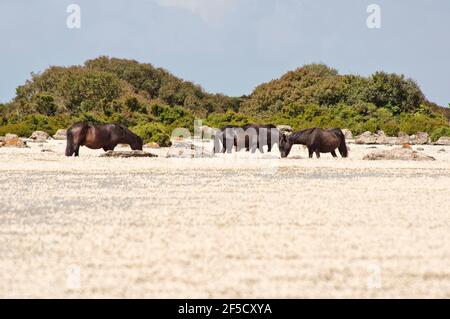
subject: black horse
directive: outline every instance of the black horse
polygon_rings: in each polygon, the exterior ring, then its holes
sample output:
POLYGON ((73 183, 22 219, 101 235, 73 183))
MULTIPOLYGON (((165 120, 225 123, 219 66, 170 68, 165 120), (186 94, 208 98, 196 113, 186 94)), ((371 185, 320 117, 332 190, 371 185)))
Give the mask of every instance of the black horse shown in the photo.
POLYGON ((67 141, 65 155, 68 156, 76 155, 74 156, 79 156, 79 150, 80 146, 85 146, 92 149, 98 149, 103 148, 104 151, 113 150, 119 144, 129 144, 132 150, 142 150, 143 144, 143 139, 126 128, 116 124, 91 125, 84 123, 76 123, 67 132, 67 141))
POLYGON ((281 155, 283 158, 288 156, 294 144, 298 144, 307 145, 310 159, 315 152, 318 159, 321 153, 331 153, 333 157, 337 157, 335 150, 338 148, 342 157, 348 157, 348 150, 346 144, 345 137, 340 128, 337 128, 326 130, 319 128, 312 128, 296 132, 288 136, 283 134, 280 138, 279 147, 281 155))
POLYGON ((215 139, 214 152, 216 153, 220 152, 224 153, 226 152, 231 153, 234 146, 238 152, 243 148, 254 153, 255 153, 258 148, 262 154, 264 145, 268 145, 268 152, 271 152, 273 146, 278 143, 280 134, 279 130, 273 124, 266 125, 252 124, 248 124, 243 126, 228 125, 221 128, 216 134, 215 139), (222 148, 220 148, 220 143, 222 144, 222 148))

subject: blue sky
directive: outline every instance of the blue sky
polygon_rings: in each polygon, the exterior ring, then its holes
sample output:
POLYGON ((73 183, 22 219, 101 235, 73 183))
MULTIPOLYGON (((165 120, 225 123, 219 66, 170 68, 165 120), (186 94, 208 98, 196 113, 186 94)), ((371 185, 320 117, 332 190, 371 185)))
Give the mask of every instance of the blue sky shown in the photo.
POLYGON ((236 95, 249 94, 257 84, 277 78, 287 71, 312 62, 321 62, 338 69, 340 73, 352 73, 367 75, 379 70, 402 73, 416 80, 430 100, 446 106, 450 103, 450 0, 422 0, 340 0, 137 0, 42 0, 38 1, 20 0, 0 0, 0 102, 9 101, 15 94, 15 88, 30 78, 30 72, 39 72, 51 65, 65 65, 82 64, 85 60, 102 55, 134 59, 167 69, 179 77, 199 84, 208 91, 236 95), (70 29, 66 27, 67 7, 71 2, 81 6, 81 29, 70 29), (367 6, 372 3, 379 4, 381 9, 381 29, 369 29, 366 24, 367 6))

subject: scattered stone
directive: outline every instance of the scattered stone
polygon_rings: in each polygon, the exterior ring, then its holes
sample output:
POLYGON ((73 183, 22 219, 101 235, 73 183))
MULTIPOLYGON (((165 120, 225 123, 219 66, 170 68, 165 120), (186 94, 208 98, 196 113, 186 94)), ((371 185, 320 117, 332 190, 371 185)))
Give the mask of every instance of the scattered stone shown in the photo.
POLYGON ((5 139, 2 143, 2 147, 6 147, 27 148, 28 147, 26 142, 19 138, 15 135, 16 137, 12 136, 15 134, 7 134, 6 138, 5 139))
POLYGON ((433 144, 438 145, 446 145, 450 146, 450 137, 448 136, 443 136, 441 137, 433 144))
POLYGON ((375 151, 364 156, 362 160, 402 160, 423 161, 433 161, 436 159, 423 153, 420 153, 409 148, 405 148, 395 148, 387 150, 383 150, 375 151))
POLYGON ((41 152, 44 152, 55 153, 55 151, 50 149, 42 149, 41 152))
POLYGON ((187 149, 191 149, 194 150, 195 148, 195 144, 190 140, 178 140, 176 139, 172 141, 172 145, 171 148, 187 149))
POLYGON ((18 138, 19 137, 15 134, 11 134, 9 133, 5 135, 4 142, 6 142, 10 140, 14 140, 18 138))
POLYGON ((160 145, 154 142, 149 142, 151 143, 146 143, 148 144, 144 145, 144 148, 159 149, 160 147, 160 145))
POLYGON ((49 140, 49 134, 45 132, 41 131, 34 131, 30 137, 30 139, 35 141, 36 142, 45 142, 48 138, 49 140))
POLYGON ((366 131, 357 137, 355 141, 356 144, 376 144, 376 143, 378 136, 374 134, 373 135, 370 131, 366 131))
POLYGON ((408 143, 406 143, 402 145, 402 148, 407 149, 412 149, 411 145, 408 143))
POLYGON ((100 155, 100 157, 116 157, 121 158, 140 157, 158 157, 157 155, 142 151, 138 150, 128 151, 112 151, 110 150, 105 153, 100 155))
POLYGON ((370 147, 366 147, 366 149, 377 149, 377 146, 368 146, 370 147))
POLYGON ((410 139, 409 140, 409 135, 407 135, 407 134, 403 132, 399 132, 398 134, 397 143, 399 145, 401 145, 409 143, 410 139))
POLYGON ((424 149, 425 148, 419 147, 415 149, 418 151, 424 151, 424 149))
POLYGON ((168 151, 165 157, 172 158, 193 158, 210 157, 214 157, 214 152, 207 150, 205 145, 197 145, 190 140, 185 140, 181 142, 174 142, 168 151))
POLYGON ((341 129, 341 130, 344 135, 346 140, 350 140, 353 139, 353 135, 351 131, 348 129, 341 129))
POLYGON ((390 137, 385 134, 384 131, 380 130, 375 134, 376 136, 376 144, 389 145, 393 145, 397 144, 398 140, 396 137, 390 137))
POLYGON ((54 136, 53 134, 53 138, 56 140, 66 140, 67 136, 67 130, 65 129, 59 129, 55 134, 54 136))
POLYGON ((171 148, 167 153, 165 157, 168 158, 211 158, 215 156, 216 155, 212 152, 205 149, 198 150, 184 149, 173 149, 171 148))
POLYGON ((437 150, 439 151, 437 152, 442 153, 446 152, 446 150, 442 148, 442 149, 437 150))
POLYGON ((387 136, 385 140, 385 144, 388 145, 392 146, 393 145, 399 145, 398 138, 396 137, 391 137, 387 136))
POLYGON ((284 134, 288 135, 292 134, 293 130, 291 126, 287 125, 279 125, 275 127, 280 131, 280 134, 284 134))
POLYGON ((403 132, 399 132, 398 137, 391 137, 386 135, 383 131, 380 130, 374 133, 367 131, 358 136, 355 141, 356 144, 371 144, 394 145, 401 145, 405 144, 418 145, 430 144, 430 140, 429 135, 425 132, 418 132, 416 134, 409 136, 403 132))
POLYGON ((409 143, 415 145, 422 145, 427 144, 431 141, 430 140, 428 133, 424 132, 418 132, 415 134, 410 136, 409 139, 409 143))

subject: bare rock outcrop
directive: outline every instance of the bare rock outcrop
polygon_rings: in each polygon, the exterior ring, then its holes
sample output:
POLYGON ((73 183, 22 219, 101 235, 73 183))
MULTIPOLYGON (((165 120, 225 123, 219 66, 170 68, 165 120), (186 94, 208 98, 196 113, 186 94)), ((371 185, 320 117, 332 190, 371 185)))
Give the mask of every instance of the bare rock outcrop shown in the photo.
POLYGON ((205 158, 214 157, 214 153, 207 149, 207 145, 198 145, 190 140, 182 141, 173 141, 172 145, 169 149, 166 155, 167 158, 205 158))
POLYGON ((409 135, 403 132, 399 132, 398 135, 397 139, 397 143, 398 145, 409 144, 410 142, 409 135))
POLYGON ((410 136, 409 139, 409 143, 413 145, 422 145, 427 144, 431 141, 430 140, 428 133, 424 132, 418 132, 415 134, 410 136))
POLYGON ((420 161, 432 161, 436 159, 432 157, 420 152, 418 152, 410 148, 399 147, 401 148, 396 148, 385 150, 380 150, 372 152, 364 156, 362 160, 399 160, 420 161))
POLYGON ((380 130, 375 134, 376 138, 376 144, 387 145, 393 145, 398 144, 398 140, 397 137, 394 137, 388 136, 381 130, 380 130))
POLYGON ((159 144, 154 142, 151 142, 146 144, 145 143, 144 148, 156 149, 159 149, 160 147, 160 145, 159 144))
POLYGON ((369 131, 367 131, 356 137, 355 142, 357 144, 376 144, 378 136, 375 134, 373 134, 369 131))
POLYGON ((348 129, 341 129, 341 130, 344 135, 346 140, 351 140, 353 139, 353 135, 351 131, 348 129))
POLYGON ((40 142, 40 143, 44 142, 50 138, 48 137, 50 137, 48 133, 41 131, 34 131, 30 137, 30 139, 36 142, 40 142))
POLYGON ((446 136, 443 136, 441 137, 433 144, 438 145, 443 145, 450 146, 450 137, 446 136))
POLYGON ((430 140, 429 135, 425 132, 417 132, 416 134, 409 136, 403 132, 399 132, 398 137, 387 136, 383 131, 380 130, 374 133, 367 131, 358 136, 355 141, 356 144, 371 144, 394 145, 404 145, 402 144, 420 145, 429 144, 430 140))
POLYGON ((110 150, 105 153, 100 155, 100 157, 112 157, 121 158, 140 157, 158 157, 157 155, 142 151, 138 150, 128 151, 112 151, 110 150))
POLYGON ((65 129, 59 129, 55 134, 54 136, 53 134, 53 138, 56 140, 66 140, 67 136, 67 130, 65 129))
POLYGON ((28 147, 26 142, 18 137, 17 135, 13 134, 6 134, 2 142, 0 142, 0 146, 7 147, 25 148, 28 147))

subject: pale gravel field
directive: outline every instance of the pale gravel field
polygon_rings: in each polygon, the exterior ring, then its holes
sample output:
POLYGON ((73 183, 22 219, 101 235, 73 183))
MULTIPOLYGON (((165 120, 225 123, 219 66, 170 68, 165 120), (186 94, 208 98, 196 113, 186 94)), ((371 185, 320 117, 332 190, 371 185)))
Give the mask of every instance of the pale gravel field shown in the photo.
POLYGON ((282 160, 269 156, 236 154, 200 159, 135 158, 131 159, 99 158, 100 151, 81 149, 79 158, 67 158, 63 155, 64 141, 31 145, 30 149, 0 149, 0 297, 58 297, 157 297, 192 298, 196 297, 271 298, 326 297, 450 297, 450 147, 439 153, 440 146, 424 146, 426 153, 437 158, 435 162, 362 161, 363 154, 373 151, 366 146, 351 145, 350 159, 335 159, 324 153, 321 159, 306 159, 306 150, 296 147, 294 157, 282 160), (55 152, 41 152, 42 147, 55 152))

